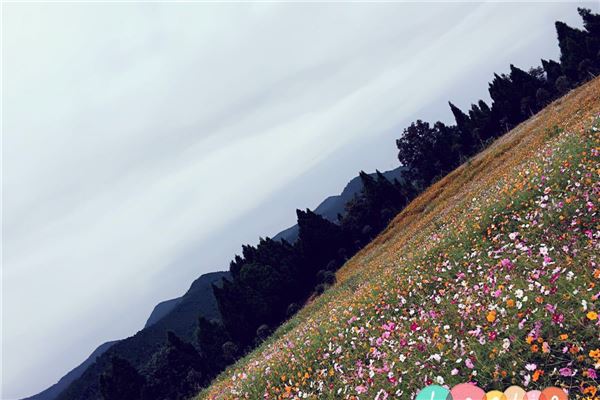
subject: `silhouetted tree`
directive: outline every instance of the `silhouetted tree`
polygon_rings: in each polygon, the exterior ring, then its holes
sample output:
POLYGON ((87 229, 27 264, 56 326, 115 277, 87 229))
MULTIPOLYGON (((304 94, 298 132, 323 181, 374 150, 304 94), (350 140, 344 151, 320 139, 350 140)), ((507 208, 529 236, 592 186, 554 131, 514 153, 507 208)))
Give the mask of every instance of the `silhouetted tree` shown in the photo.
POLYGON ((105 400, 137 400, 141 398, 142 388, 145 384, 145 380, 131 364, 127 360, 117 357, 112 357, 110 368, 100 376, 100 390, 102 395, 105 400))

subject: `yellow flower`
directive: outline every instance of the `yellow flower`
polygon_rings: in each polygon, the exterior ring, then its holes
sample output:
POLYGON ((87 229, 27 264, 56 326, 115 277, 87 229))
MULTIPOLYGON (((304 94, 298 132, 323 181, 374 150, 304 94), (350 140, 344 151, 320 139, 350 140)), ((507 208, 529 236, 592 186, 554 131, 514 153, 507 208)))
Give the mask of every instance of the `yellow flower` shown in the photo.
POLYGON ((532 344, 533 340, 534 340, 532 336, 527 336, 526 341, 528 344, 532 344))
POLYGON ((494 322, 496 318, 496 312, 495 310, 491 310, 487 315, 488 316, 486 318, 489 323, 494 322))
POLYGON ((586 316, 589 320, 593 321, 598 319, 598 315, 597 313, 593 311, 589 311, 586 315, 586 316))

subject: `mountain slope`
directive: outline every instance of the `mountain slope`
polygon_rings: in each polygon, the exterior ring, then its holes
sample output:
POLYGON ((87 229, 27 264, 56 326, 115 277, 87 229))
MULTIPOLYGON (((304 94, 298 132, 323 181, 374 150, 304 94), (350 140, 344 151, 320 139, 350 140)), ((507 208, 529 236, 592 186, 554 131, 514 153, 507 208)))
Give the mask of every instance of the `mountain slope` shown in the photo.
POLYGON ((58 382, 45 390, 33 396, 23 399, 24 400, 53 400, 74 381, 80 377, 84 373, 86 369, 96 361, 96 359, 106 352, 109 348, 118 341, 111 341, 102 344, 96 348, 86 360, 63 376, 58 382))
MULTIPOLYGON (((332 222, 337 222, 338 218, 338 214, 344 215, 346 213, 345 206, 349 201, 363 189, 363 185, 359 175, 348 182, 341 194, 328 197, 315 208, 314 212, 319 215, 332 222)), ((297 241, 299 229, 297 224, 296 224, 275 235, 272 239, 277 240, 284 239, 291 243, 297 241)), ((388 171, 382 173, 388 180, 392 181, 396 179, 402 183, 403 178, 402 175, 406 168, 401 167, 388 171)), ((375 177, 375 172, 370 176, 375 177)))
MULTIPOLYGON (((33 396, 21 400, 53 400, 74 381, 80 377, 90 365, 91 365, 114 344, 119 341, 111 341, 102 344, 96 348, 86 360, 63 376, 58 382, 41 392, 33 396)), ((147 328, 155 323, 170 312, 182 299, 181 297, 161 302, 155 306, 144 327, 147 328)))
POLYGON ((405 208, 382 234, 337 271, 338 284, 305 307, 256 350, 223 373, 199 398, 206 399, 251 398, 411 398, 417 391, 432 382, 451 385, 474 380, 486 389, 507 387, 514 383, 529 389, 559 385, 582 397, 596 392, 600 356, 598 287, 600 276, 598 265, 598 195, 600 191, 600 77, 558 100, 499 139, 487 149, 436 183, 405 208))
POLYGON ((156 305, 148 319, 144 327, 144 328, 148 328, 150 326, 154 324, 170 312, 180 303, 182 298, 181 297, 173 299, 164 301, 156 305))
POLYGON ((167 331, 173 331, 184 340, 195 343, 195 332, 199 315, 211 319, 220 318, 218 309, 211 285, 220 283, 223 278, 229 277, 229 272, 213 272, 201 276, 193 282, 190 288, 179 300, 173 309, 153 324, 141 330, 133 336, 118 342, 98 358, 96 362, 89 366, 82 375, 64 390, 57 398, 62 399, 77 399, 86 400, 101 399, 98 382, 100 374, 106 369, 112 357, 116 355, 127 360, 135 366, 140 369, 160 347, 166 342, 167 331))

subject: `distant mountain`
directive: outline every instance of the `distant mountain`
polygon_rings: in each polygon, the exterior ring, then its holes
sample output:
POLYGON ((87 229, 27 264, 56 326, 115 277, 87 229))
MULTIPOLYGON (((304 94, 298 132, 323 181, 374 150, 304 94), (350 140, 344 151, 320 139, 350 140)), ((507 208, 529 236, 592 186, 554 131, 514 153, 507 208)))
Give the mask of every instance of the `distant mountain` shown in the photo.
POLYGON ((195 333, 198 317, 203 316, 209 319, 221 319, 211 285, 218 284, 224 278, 229 277, 229 272, 213 272, 201 276, 193 282, 190 288, 182 297, 169 300, 160 303, 154 308, 143 329, 138 332, 133 336, 119 341, 108 342, 101 345, 80 365, 68 373, 54 385, 36 395, 22 400, 40 400, 73 399, 89 400, 101 398, 99 391, 98 382, 99 377, 108 364, 112 356, 117 355, 128 360, 134 365, 139 368, 143 366, 157 349, 166 342, 166 333, 170 330, 186 341, 195 342, 195 333))
POLYGON ((147 328, 155 323, 175 308, 181 301, 182 297, 164 301, 155 306, 144 327, 147 328))
MULTIPOLYGON (((350 181, 345 187, 341 194, 328 197, 315 208, 314 212, 322 216, 329 221, 337 223, 338 219, 338 214, 345 215, 345 204, 363 189, 362 181, 358 175, 350 181)), ((291 243, 295 242, 298 237, 298 225, 294 225, 282 231, 273 237, 274 241, 284 239, 291 243)), ((406 169, 401 166, 397 168, 383 173, 386 178, 391 181, 395 179, 402 181, 402 174, 406 169)), ((371 176, 376 176, 374 172, 371 176)))
MULTIPOLYGON (((78 366, 66 374, 55 384, 43 391, 35 395, 21 400, 53 400, 74 381, 79 378, 90 365, 96 361, 96 359, 106 352, 110 347, 119 341, 110 341, 98 346, 87 359, 78 366)), ((164 301, 155 306, 146 323, 144 329, 154 324, 165 316, 179 304, 183 297, 173 299, 164 301)))
POLYGON ((23 399, 24 400, 53 400, 74 381, 81 376, 88 367, 95 362, 97 358, 106 352, 111 346, 118 341, 110 341, 98 346, 86 360, 65 375, 55 384, 43 391, 33 396, 23 399))

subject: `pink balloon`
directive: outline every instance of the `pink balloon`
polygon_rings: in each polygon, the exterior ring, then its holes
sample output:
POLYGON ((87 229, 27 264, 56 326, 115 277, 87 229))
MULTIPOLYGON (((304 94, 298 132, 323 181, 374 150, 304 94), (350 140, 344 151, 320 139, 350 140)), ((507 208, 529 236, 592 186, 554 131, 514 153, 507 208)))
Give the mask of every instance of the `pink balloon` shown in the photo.
POLYGON ((525 400, 540 400, 541 392, 542 391, 534 390, 532 391, 530 391, 526 392, 525 396, 525 400))
POLYGON ((486 394, 482 389, 473 384, 467 383, 463 383, 457 385, 452 388, 450 392, 453 400, 483 400, 486 394))

